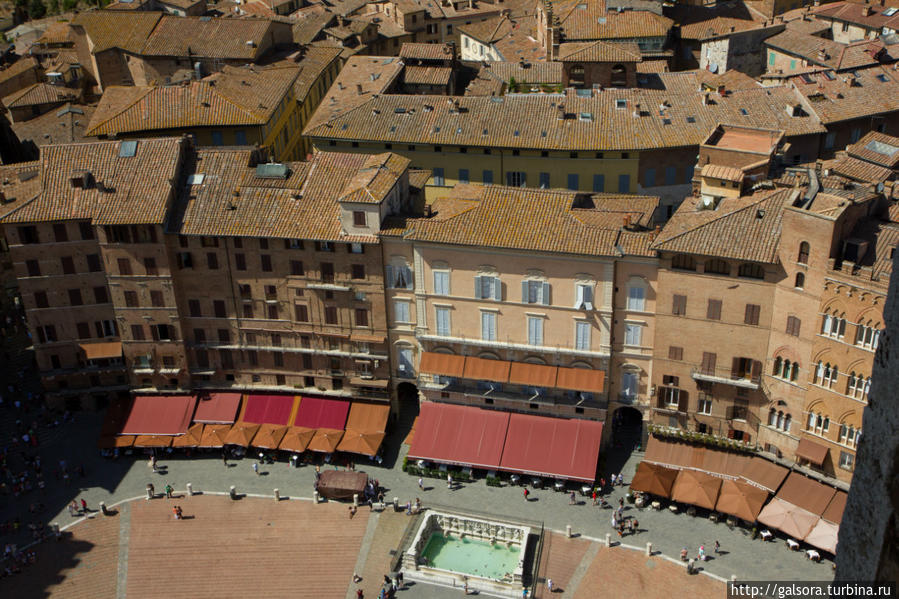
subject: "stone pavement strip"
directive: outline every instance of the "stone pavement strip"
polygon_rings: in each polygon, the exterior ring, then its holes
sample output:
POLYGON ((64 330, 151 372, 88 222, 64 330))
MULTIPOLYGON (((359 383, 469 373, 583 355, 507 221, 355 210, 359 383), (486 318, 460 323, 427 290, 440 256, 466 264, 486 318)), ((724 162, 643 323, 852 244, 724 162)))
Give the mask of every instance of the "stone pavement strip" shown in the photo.
POLYGON ((116 595, 116 599, 126 599, 126 589, 128 565, 128 559, 130 544, 131 520, 131 513, 130 502, 126 502, 118 506, 119 528, 119 545, 116 595))
POLYGON ((599 543, 592 543, 568 582, 566 588, 562 590, 570 596, 574 596, 583 578, 592 562, 597 555, 600 547, 599 543))
POLYGON ((547 591, 546 580, 552 579, 556 590, 553 595, 568 588, 573 575, 590 547, 590 541, 582 538, 568 538, 564 535, 546 531, 544 537, 544 548, 541 559, 540 576, 537 581, 535 599, 544 599, 551 596, 547 591))

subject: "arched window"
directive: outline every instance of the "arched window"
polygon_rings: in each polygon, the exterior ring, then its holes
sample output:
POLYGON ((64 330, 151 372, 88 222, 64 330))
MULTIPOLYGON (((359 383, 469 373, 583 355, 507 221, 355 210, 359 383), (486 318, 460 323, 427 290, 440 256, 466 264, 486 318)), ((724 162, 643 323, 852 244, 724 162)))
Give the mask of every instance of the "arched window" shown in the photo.
POLYGON ((830 375, 830 379, 828 383, 828 387, 833 388, 836 383, 838 379, 839 373, 837 365, 834 365, 831 370, 830 375))
POLYGON ((804 241, 800 243, 798 256, 797 261, 801 264, 807 264, 808 262, 810 250, 810 246, 808 242, 804 241))
POLYGON ((794 362, 792 365, 792 370, 789 377, 791 381, 796 381, 798 378, 800 369, 798 363, 794 362))
POLYGON ((725 275, 730 275, 730 265, 726 261, 719 259, 712 259, 705 262, 704 272, 725 275))
POLYGON ((620 64, 616 64, 612 67, 611 74, 611 87, 626 87, 627 83, 626 71, 624 65, 620 64))
POLYGON ((784 415, 782 411, 779 411, 777 415, 776 428, 781 429, 782 429, 783 425, 783 421, 784 415))
POLYGON ((696 271, 696 262, 692 256, 684 254, 677 254, 673 256, 671 265, 673 269, 696 271))
POLYGON ((790 432, 792 422, 792 418, 790 414, 785 415, 783 431, 784 430, 786 432, 790 432))
POLYGON ((783 365, 783 361, 781 357, 777 357, 774 362, 772 375, 777 376, 781 376, 783 365))
POLYGON ((805 281, 805 277, 804 273, 797 273, 795 278, 795 282, 794 287, 800 289, 804 288, 805 281))
POLYGON ((572 66, 569 72, 569 85, 572 87, 583 87, 585 82, 585 70, 583 65, 577 64, 572 66))
POLYGON ((744 263, 739 266, 738 275, 741 277, 759 279, 764 279, 764 269, 760 265, 752 263, 744 263))
POLYGON ((821 384, 825 378, 825 370, 822 361, 819 361, 817 364, 814 379, 815 384, 821 384))
POLYGON ((770 426, 774 426, 776 421, 776 413, 773 407, 769 410, 768 421, 768 425, 770 426))

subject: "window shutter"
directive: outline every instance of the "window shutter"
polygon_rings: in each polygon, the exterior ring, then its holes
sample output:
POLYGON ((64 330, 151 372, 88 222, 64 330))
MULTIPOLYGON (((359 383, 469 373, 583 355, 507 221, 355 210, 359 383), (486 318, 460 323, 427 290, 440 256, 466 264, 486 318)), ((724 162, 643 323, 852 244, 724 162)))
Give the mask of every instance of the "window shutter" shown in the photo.
POLYGON ((528 304, 528 297, 529 283, 527 280, 523 280, 522 283, 522 303, 528 304))
POLYGON ((474 283, 475 290, 474 297, 477 299, 482 299, 481 292, 482 289, 481 284, 481 276, 475 276, 474 283))
POLYGON ((754 360, 752 361, 751 376, 752 381, 756 381, 760 379, 761 371, 762 366, 760 361, 754 360))
POLYGON ((736 378, 740 369, 740 358, 736 357, 735 356, 732 360, 732 377, 736 378))
POLYGON ((707 309, 707 319, 712 320, 720 320, 721 316, 721 308, 722 304, 721 300, 709 299, 707 309))
POLYGON ((689 403, 688 398, 688 394, 686 391, 681 389, 678 394, 678 411, 683 412, 687 412, 689 403))
POLYGON ((394 267, 388 263, 385 268, 387 280, 387 288, 393 288, 395 283, 394 271, 394 267))
POLYGON ((542 288, 542 303, 545 305, 550 305, 550 285, 548 282, 544 282, 542 288))
POLYGON ((502 301, 502 285, 501 280, 497 277, 493 277, 493 299, 496 301, 502 301))
POLYGON ((584 303, 584 293, 585 287, 582 285, 576 285, 576 297, 574 305, 575 309, 580 309, 584 303))
POLYGON ((413 289, 413 281, 411 267, 404 265, 402 268, 405 279, 406 286, 404 287, 407 289, 413 289))
POLYGON ((586 310, 593 310, 593 288, 589 286, 583 286, 584 292, 584 302, 586 310))

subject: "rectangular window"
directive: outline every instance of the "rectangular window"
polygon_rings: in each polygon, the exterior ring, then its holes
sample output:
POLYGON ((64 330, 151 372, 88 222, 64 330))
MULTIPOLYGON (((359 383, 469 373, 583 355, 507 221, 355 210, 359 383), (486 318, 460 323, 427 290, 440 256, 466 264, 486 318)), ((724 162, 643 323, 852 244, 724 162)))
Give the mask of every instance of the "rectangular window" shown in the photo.
POLYGON ((54 238, 57 243, 63 242, 67 242, 68 240, 67 228, 65 223, 58 223, 53 225, 54 238))
POLYGON ((676 167, 672 166, 665 167, 665 185, 672 185, 676 184, 676 167))
POLYGON ((576 327, 575 334, 575 349, 583 351, 589 351, 591 346, 591 326, 589 322, 583 321, 576 321, 575 326, 576 327))
POLYGON ((637 324, 625 324, 625 345, 632 346, 640 346, 642 339, 642 326, 637 324))
POLYGON ((355 314, 355 322, 356 326, 361 327, 369 327, 368 310, 366 309, 357 308, 354 312, 355 314))
POLYGON ((351 279, 365 279, 365 266, 361 264, 351 264, 351 279))
POLYGON ((247 270, 245 254, 241 253, 236 253, 234 256, 235 260, 235 264, 236 270, 243 271, 247 270))
POLYGON ((120 275, 130 276, 132 273, 131 265, 130 261, 126 258, 117 258, 118 271, 120 275))
POLYGON ((227 329, 218 329, 217 332, 218 340, 220 344, 230 344, 230 331, 227 329))
POLYGON ((83 304, 82 296, 80 289, 69 289, 68 292, 69 302, 71 306, 79 306, 83 304))
POLYGON ((825 143, 824 145, 825 149, 832 149, 835 144, 836 132, 828 132, 825 137, 825 143))
POLYGON ((148 276, 154 276, 158 275, 158 270, 156 264, 155 258, 149 257, 143 260, 145 271, 148 276))
POLYGON ((275 320, 279 319, 279 304, 267 304, 267 315, 268 319, 275 320))
POLYGON ((303 262, 298 260, 290 260, 290 274, 293 276, 304 276, 304 269, 303 262))
POLYGON ((450 336, 450 309, 446 307, 438 307, 435 309, 436 319, 436 325, 437 335, 450 336))
POLYGON ((322 282, 329 283, 334 283, 334 267, 333 263, 328 263, 324 262, 320 264, 320 273, 322 282))
POLYGON ((494 181, 493 176, 493 170, 483 170, 482 175, 482 180, 484 185, 492 185, 494 181))
POLYGON ((272 272, 272 267, 271 256, 267 254, 260 255, 261 270, 264 272, 272 272))
POLYGON ((220 146, 224 145, 223 135, 222 131, 214 130, 216 131, 211 131, 211 137, 212 145, 216 146, 220 146))
POLYGON ((618 193, 630 193, 630 174, 621 174, 618 178, 618 193))
POLYGON ((698 413, 705 415, 711 415, 712 411, 712 399, 705 397, 699 399, 697 409, 698 413))
POLYGON ((702 357, 702 361, 700 367, 702 373, 709 375, 715 375, 716 369, 717 357, 716 353, 707 352, 703 352, 702 357))
POLYGON ((569 173, 567 176, 567 188, 570 190, 579 190, 579 178, 578 174, 574 173, 569 173))
POLYGON ((433 271, 434 283, 434 295, 448 296, 450 293, 450 273, 447 271, 433 271))
POLYGON ((138 324, 134 324, 130 326, 132 340, 141 341, 145 340, 145 330, 143 325, 138 324))
POLYGON ((247 350, 246 353, 247 360, 250 366, 258 366, 258 355, 257 351, 253 350, 247 350))
POLYGON ((193 330, 194 342, 200 344, 205 344, 206 340, 205 330, 201 328, 196 328, 193 330))
POLYGON ((353 211, 353 225, 356 227, 365 227, 367 223, 366 222, 366 215, 364 211, 353 211))
POLYGON ((539 175, 539 187, 542 189, 546 189, 550 187, 550 173, 546 172, 540 172, 539 175))
POLYGON ((126 307, 139 307, 138 295, 136 291, 124 291, 124 299, 126 307))
POLYGON ((41 271, 38 260, 26 260, 25 263, 26 269, 28 276, 41 276, 41 271))
POLYGON ((18 229, 18 233, 19 239, 22 244, 36 244, 40 242, 36 226, 20 226, 18 229))
POLYGON ((668 357, 671 360, 679 360, 677 361, 683 360, 683 348, 675 346, 669 346, 669 350, 668 357))
POLYGON ((594 174, 593 177, 593 192, 605 192, 605 183, 603 174, 594 174))
POLYGON ((682 316, 686 314, 687 297, 683 295, 679 295, 675 294, 673 297, 673 301, 672 314, 682 316))
POLYGON ((77 335, 79 339, 87 339, 91 337, 89 323, 85 322, 80 322, 76 324, 77 335))
POLYGON ((34 297, 35 303, 37 308, 45 308, 49 307, 48 297, 46 291, 34 291, 34 297))
POLYGON ((628 288, 627 309, 631 311, 645 311, 645 289, 642 285, 636 284, 638 285, 630 285, 628 288))
POLYGON ((109 297, 108 292, 106 286, 99 286, 93 288, 95 303, 100 304, 104 304, 109 302, 109 297))
POLYGON ((211 270, 215 270, 219 268, 218 259, 217 254, 213 252, 209 252, 207 255, 207 267, 211 270))
POLYGON ((88 270, 90 272, 97 272, 101 271, 101 265, 100 258, 98 254, 87 254, 86 258, 88 270))
POLYGON ((748 304, 746 306, 744 318, 744 323, 748 325, 759 325, 760 305, 748 304))
POLYGON ((507 185, 513 187, 526 187, 526 173, 519 171, 508 171, 506 177, 507 181, 507 185))
POLYGON ((324 310, 324 319, 326 324, 330 324, 334 325, 338 324, 338 314, 336 306, 326 306, 324 310))
POLYGON ((464 184, 468 184, 470 181, 469 169, 461 169, 460 167, 459 171, 458 182, 464 184))
POLYGON ((786 329, 786 333, 792 336, 799 336, 800 332, 800 327, 801 323, 800 319, 794 316, 788 316, 787 320, 786 329))
POLYGON ((435 167, 432 172, 433 182, 434 186, 444 186, 445 184, 444 169, 441 167, 435 167))
POLYGON ((481 311, 481 339, 487 341, 496 341, 496 312, 489 312, 481 311))
POLYGON ((154 340, 173 340, 175 337, 174 328, 170 325, 160 324, 158 325, 151 325, 151 331, 153 334, 154 340))
POLYGON ((220 318, 226 318, 226 306, 225 301, 221 300, 214 300, 213 303, 214 313, 215 317, 220 318))
POLYGON ((656 173, 655 168, 648 168, 645 172, 644 178, 645 180, 644 185, 647 187, 654 187, 656 183, 655 179, 656 177, 656 173))
POLYGON ((774 66, 776 62, 776 55, 773 51, 769 51, 768 60, 768 65, 770 66, 774 66))
POLYGON ((90 240, 94 239, 94 234, 92 226, 87 222, 82 221, 78 223, 80 235, 82 240, 90 240))
POLYGON ((182 252, 177 254, 177 260, 179 269, 184 269, 193 268, 192 259, 192 254, 189 252, 182 252))
POLYGON ((164 299, 163 292, 159 290, 150 291, 151 305, 154 307, 164 307, 165 304, 164 299))
POLYGON ((593 286, 588 284, 579 284, 581 283, 575 285, 575 295, 576 297, 574 307, 577 309, 593 310, 593 286))
POLYGON ((543 344, 543 333, 544 317, 528 316, 527 321, 528 343, 535 346, 539 346, 543 344))
POLYGON ((410 302, 405 300, 394 300, 394 318, 397 323, 411 323, 410 310, 410 302))
POLYGON ((75 270, 74 261, 72 257, 66 256, 61 258, 61 265, 63 274, 75 274, 75 270))
POLYGON ((273 362, 275 367, 284 367, 284 356, 283 352, 273 352, 273 362))
POLYGON ((491 299, 497 301, 502 301, 502 285, 500 279, 497 277, 485 275, 475 276, 475 299, 491 299))
POLYGON ((721 315, 722 301, 715 299, 708 299, 707 316, 707 320, 721 320, 721 315))
POLYGON ((309 322, 308 307, 303 304, 295 304, 295 320, 299 322, 309 322))

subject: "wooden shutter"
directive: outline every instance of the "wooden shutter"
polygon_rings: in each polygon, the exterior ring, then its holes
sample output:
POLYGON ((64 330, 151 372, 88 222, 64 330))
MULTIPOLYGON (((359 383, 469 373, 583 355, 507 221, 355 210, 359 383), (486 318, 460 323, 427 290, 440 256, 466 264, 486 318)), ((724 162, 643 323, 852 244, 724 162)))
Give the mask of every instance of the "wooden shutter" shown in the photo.
POLYGON ((669 353, 668 357, 672 360, 683 360, 683 347, 669 346, 669 353))
POLYGON ((732 360, 732 373, 731 371, 732 378, 738 378, 738 374, 740 369, 740 358, 735 356, 732 360))
POLYGON ((721 320, 721 310, 722 304, 721 300, 710 299, 708 300, 707 315, 707 319, 712 320, 721 320))
POLYGON ((757 360, 753 360, 751 368, 751 378, 754 382, 760 380, 761 370, 762 366, 761 362, 757 360))
POLYGON ((685 315, 686 309, 686 296, 682 295, 673 295, 673 315, 685 315))
POLYGON ((528 298, 529 282, 526 280, 522 280, 522 303, 528 304, 528 298))
POLYGON ((744 318, 744 323, 750 325, 758 325, 759 321, 760 310, 760 306, 752 304, 747 304, 746 306, 744 318))
POLYGON ((683 412, 687 412, 689 404, 688 397, 688 393, 684 390, 680 390, 678 398, 678 411, 683 412))
POLYGON ((550 305, 550 284, 547 282, 543 282, 543 290, 542 303, 545 305, 550 305))
POLYGON ((701 368, 702 372, 707 374, 714 375, 716 366, 717 356, 715 353, 707 352, 703 352, 702 363, 701 368))
POLYGON ((474 281, 475 291, 473 296, 477 299, 481 299, 481 276, 475 276, 474 281))

